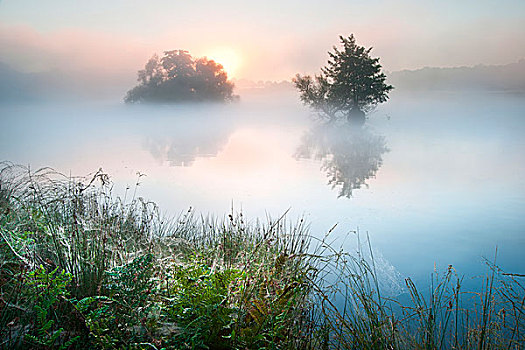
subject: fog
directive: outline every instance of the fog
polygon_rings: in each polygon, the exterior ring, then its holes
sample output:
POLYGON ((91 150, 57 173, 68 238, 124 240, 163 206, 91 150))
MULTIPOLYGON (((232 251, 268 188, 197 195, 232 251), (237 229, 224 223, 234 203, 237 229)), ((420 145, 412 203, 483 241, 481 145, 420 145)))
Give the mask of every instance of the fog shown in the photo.
POLYGON ((525 58, 517 62, 504 65, 480 65, 473 67, 460 67, 448 68, 428 67, 417 70, 406 70, 394 72, 388 75, 391 83, 399 89, 406 90, 451 91, 476 91, 521 92, 525 91, 525 58))
POLYGON ((51 99, 21 103, 14 100, 0 104, 0 159, 37 168, 48 166, 66 174, 85 175, 101 168, 112 177, 115 195, 121 195, 139 181, 137 194, 157 203, 166 214, 174 215, 192 207, 198 212, 222 216, 234 209, 253 219, 268 216, 277 217, 290 208, 290 220, 304 216, 311 224, 312 233, 321 237, 336 223, 334 234, 336 241, 351 251, 356 248, 355 230, 370 235, 373 246, 383 257, 385 272, 395 268, 396 273, 425 281, 433 267, 444 268, 450 263, 463 273, 474 274, 484 271, 483 257, 492 257, 498 246, 500 267, 508 271, 523 271, 525 188, 525 138, 525 101, 522 94, 475 92, 414 92, 398 89, 391 94, 391 99, 370 115, 363 129, 357 132, 341 125, 327 126, 316 121, 315 114, 301 104, 295 91, 283 85, 272 88, 252 87, 237 91, 241 101, 229 104, 165 105, 126 105, 118 100, 70 100, 58 102, 51 99))
MULTIPOLYGON (((136 85, 135 71, 112 72, 108 71, 79 71, 59 69, 43 71, 36 73, 24 73, 0 61, 0 103, 5 105, 26 103, 89 103, 115 104, 122 101, 127 91, 136 85)), ((395 86, 396 90, 404 92, 410 91, 414 92, 424 91, 486 92, 524 93, 525 89, 525 59, 520 61, 503 65, 482 65, 471 67, 463 67, 447 68, 431 67, 415 70, 401 70, 387 73, 389 83, 395 86)), ((279 99, 281 95, 290 96, 294 94, 290 76, 286 79, 278 81, 254 81, 247 79, 233 79, 237 94, 244 98, 252 99, 263 90, 265 94, 273 94, 272 99, 279 99)))

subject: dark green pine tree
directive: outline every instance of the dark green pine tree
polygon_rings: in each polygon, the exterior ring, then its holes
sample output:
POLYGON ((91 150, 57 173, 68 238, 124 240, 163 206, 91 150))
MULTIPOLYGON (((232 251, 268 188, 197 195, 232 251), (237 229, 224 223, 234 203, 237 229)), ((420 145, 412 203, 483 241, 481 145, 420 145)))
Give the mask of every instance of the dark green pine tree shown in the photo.
POLYGON ((342 49, 334 48, 334 52, 329 52, 330 58, 327 65, 321 69, 321 74, 314 77, 297 75, 293 80, 295 86, 299 89, 301 100, 319 112, 322 117, 334 120, 343 117, 358 123, 363 123, 365 119, 365 114, 374 109, 378 103, 385 102, 388 98, 388 94, 394 87, 385 83, 386 77, 381 71, 381 66, 378 58, 373 58, 369 55, 372 48, 366 48, 356 45, 353 34, 346 38, 340 36, 342 49))

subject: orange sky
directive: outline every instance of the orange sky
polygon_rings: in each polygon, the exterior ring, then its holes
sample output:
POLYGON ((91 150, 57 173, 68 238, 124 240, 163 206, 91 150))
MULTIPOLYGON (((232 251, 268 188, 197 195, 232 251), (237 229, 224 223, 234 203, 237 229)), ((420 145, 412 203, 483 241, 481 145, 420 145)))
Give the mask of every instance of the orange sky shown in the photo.
POLYGON ((264 3, 233 1, 179 3, 165 0, 104 2, 100 0, 80 3, 63 0, 49 0, 44 3, 36 0, 5 0, 0 3, 0 61, 22 71, 63 70, 88 72, 134 80, 136 71, 141 68, 153 53, 174 49, 186 49, 195 56, 225 57, 224 65, 229 68, 234 77, 255 80, 288 80, 297 73, 315 73, 327 61, 327 53, 338 41, 338 35, 354 33, 360 45, 374 47, 372 54, 381 58, 381 62, 386 70, 414 69, 429 66, 450 66, 511 63, 525 57, 525 1, 503 0, 498 3, 486 0, 467 0, 459 4, 451 0, 423 4, 414 0, 387 1, 376 0, 367 2, 357 1, 327 0, 323 2, 299 1, 280 2, 270 0, 264 3))

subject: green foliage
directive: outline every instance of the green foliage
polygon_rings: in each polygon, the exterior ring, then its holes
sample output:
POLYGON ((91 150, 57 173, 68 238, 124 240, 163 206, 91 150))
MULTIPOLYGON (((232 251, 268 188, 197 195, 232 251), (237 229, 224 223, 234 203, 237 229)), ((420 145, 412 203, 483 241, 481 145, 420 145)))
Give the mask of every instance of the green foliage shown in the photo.
POLYGON ((48 273, 41 264, 40 266, 27 274, 27 284, 32 290, 32 295, 35 299, 36 303, 46 310, 58 302, 62 298, 69 294, 67 288, 70 283, 72 278, 71 274, 67 273, 63 270, 58 273, 58 267, 48 273))
POLYGON ((171 319, 181 327, 179 332, 173 334, 172 342, 192 348, 208 348, 212 346, 218 349, 227 349, 231 347, 232 326, 235 316, 238 311, 234 301, 234 293, 240 292, 231 289, 241 276, 241 272, 235 269, 213 270, 202 261, 196 260, 186 264, 174 265, 170 272, 170 285, 168 291, 170 298, 168 313, 171 319))
POLYGON ((303 102, 318 111, 322 117, 332 120, 342 117, 347 118, 352 121, 364 121, 364 112, 369 112, 379 103, 385 102, 388 98, 388 94, 394 87, 385 83, 386 77, 381 71, 381 66, 378 58, 372 58, 370 54, 371 48, 367 49, 357 45, 353 34, 346 38, 340 36, 342 51, 334 46, 334 52, 329 52, 330 58, 327 65, 321 69, 321 73, 313 78, 307 75, 303 76, 297 74, 293 81, 296 87, 301 93, 300 97, 303 102))
POLYGON ((233 90, 234 85, 228 79, 227 74, 223 69, 222 65, 206 58, 194 59, 187 51, 181 50, 164 51, 164 55, 161 59, 155 54, 147 63, 144 70, 138 72, 139 85, 129 91, 124 99, 128 103, 147 102, 221 101, 230 101, 234 99, 233 90))
POLYGON ((99 347, 109 349, 129 346, 145 341, 150 341, 152 337, 152 331, 158 321, 157 306, 152 298, 156 294, 154 289, 156 284, 153 278, 153 255, 145 254, 122 266, 118 266, 107 272, 107 278, 104 284, 104 295, 84 298, 76 304, 77 310, 84 315, 92 339, 99 347))
POLYGON ((51 319, 48 319, 48 311, 35 304, 35 308, 37 315, 36 323, 37 331, 36 329, 37 335, 25 334, 25 341, 30 344, 32 347, 48 349, 67 349, 74 345, 81 337, 77 336, 68 340, 59 339, 64 332, 64 328, 61 328, 54 330, 55 321, 51 319))
POLYGON ((269 269, 254 262, 248 269, 210 267, 202 257, 197 256, 183 263, 173 265, 169 273, 169 301, 168 314, 171 321, 176 323, 179 327, 170 340, 170 344, 178 348, 204 349, 209 348, 217 349, 246 348, 252 349, 275 348, 297 348, 298 340, 302 338, 307 339, 306 335, 302 334, 302 327, 307 319, 305 299, 307 294, 298 281, 291 281, 285 276, 287 257, 283 255, 276 259, 274 267, 269 269))
POLYGON ((153 270, 153 255, 148 253, 138 257, 129 263, 122 266, 118 266, 107 272, 107 277, 105 287, 108 291, 110 297, 117 299, 124 305, 130 308, 134 308, 144 304, 155 286, 155 281, 152 280, 153 270))
POLYGON ((27 304, 32 305, 35 321, 30 330, 24 334, 24 341, 33 347, 46 349, 55 348, 65 349, 71 346, 80 339, 80 336, 72 336, 70 332, 66 332, 63 327, 58 326, 67 324, 66 315, 61 313, 70 305, 68 287, 71 281, 71 275, 63 270, 59 272, 57 267, 52 272, 47 272, 42 265, 24 275, 26 291, 28 297, 27 304))
POLYGON ((18 261, 30 262, 25 256, 29 256, 51 269, 58 266, 73 276, 72 294, 79 299, 98 294, 108 269, 128 262, 127 255, 142 249, 147 249, 151 240, 154 226, 159 224, 158 214, 154 205, 134 196, 129 203, 113 198, 109 195, 110 187, 108 176, 100 171, 87 178, 70 178, 46 168, 31 172, 23 167, 6 165, 1 171, 3 187, 10 188, 8 202, 11 208, 8 214, 0 217, 5 223, 1 231, 6 245, 10 246, 18 261), (28 239, 23 238, 24 232, 30 232, 28 239))

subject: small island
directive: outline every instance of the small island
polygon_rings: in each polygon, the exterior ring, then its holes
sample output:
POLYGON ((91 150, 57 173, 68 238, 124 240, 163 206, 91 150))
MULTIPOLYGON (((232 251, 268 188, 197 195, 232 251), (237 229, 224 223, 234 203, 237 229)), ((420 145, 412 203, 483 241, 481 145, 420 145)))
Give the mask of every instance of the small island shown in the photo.
POLYGON ((138 85, 127 92, 124 101, 128 103, 168 103, 191 102, 203 102, 207 101, 218 102, 232 101, 238 97, 233 94, 234 84, 230 81, 222 65, 206 57, 194 59, 188 51, 182 50, 164 51, 164 55, 161 59, 155 54, 138 73, 138 85))

